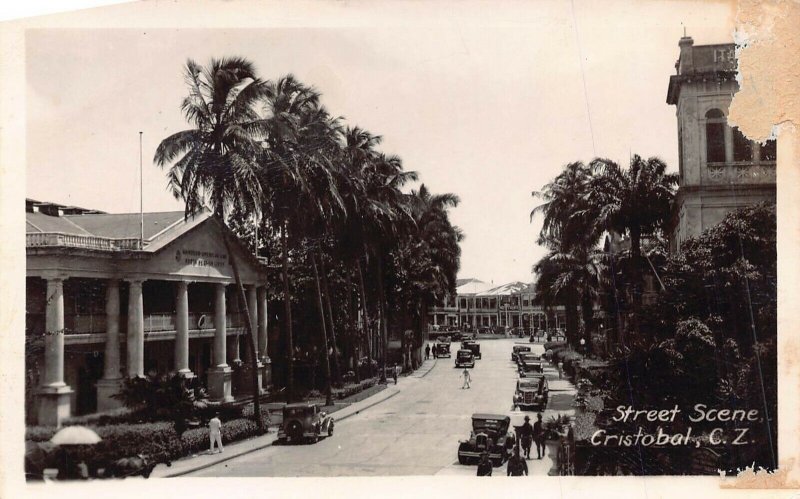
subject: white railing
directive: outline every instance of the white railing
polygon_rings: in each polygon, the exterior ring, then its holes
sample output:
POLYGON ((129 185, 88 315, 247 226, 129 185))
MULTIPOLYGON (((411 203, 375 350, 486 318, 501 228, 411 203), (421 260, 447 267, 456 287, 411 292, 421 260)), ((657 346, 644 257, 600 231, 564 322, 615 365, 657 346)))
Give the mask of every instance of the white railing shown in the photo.
POLYGON ((175 317, 173 314, 149 314, 144 317, 144 331, 147 332, 170 331, 176 330, 175 317))
POLYGON ((139 250, 143 248, 140 239, 136 238, 121 238, 117 239, 94 236, 79 235, 53 232, 48 232, 44 233, 26 233, 26 247, 69 247, 110 251, 127 250, 139 250))

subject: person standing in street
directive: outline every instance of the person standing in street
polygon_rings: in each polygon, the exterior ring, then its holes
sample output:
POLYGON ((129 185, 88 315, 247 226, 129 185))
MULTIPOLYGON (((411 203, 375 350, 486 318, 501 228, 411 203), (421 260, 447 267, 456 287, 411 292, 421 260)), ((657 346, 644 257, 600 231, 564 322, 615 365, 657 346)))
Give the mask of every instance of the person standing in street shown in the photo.
POLYGON ((563 362, 561 361, 559 361, 557 365, 558 372, 559 376, 559 379, 562 379, 563 366, 563 362))
POLYGON ((218 448, 220 453, 224 450, 222 443, 221 432, 221 427, 222 423, 217 412, 214 416, 209 422, 210 453, 214 453, 215 447, 215 443, 218 448))
POLYGON ((477 468, 477 476, 492 476, 493 466, 489 458, 489 453, 484 451, 481 455, 481 458, 477 468))
POLYGON ((392 374, 393 376, 394 384, 397 385, 398 376, 398 372, 397 365, 396 363, 393 368, 392 374))
POLYGON ((469 372, 467 368, 464 368, 462 375, 464 379, 464 382, 462 386, 462 389, 469 389, 470 387, 471 377, 469 372))
POLYGON ((425 353, 425 358, 426 360, 429 359, 430 353, 430 344, 426 344, 425 353))
POLYGON ((520 435, 520 441, 522 449, 524 453, 525 459, 530 459, 530 454, 533 438, 533 434, 534 430, 530 423, 530 418, 526 415, 524 418, 524 422, 519 431, 520 435))
POLYGON ((537 413, 537 422, 533 426, 533 437, 536 447, 537 455, 537 459, 542 459, 545 451, 545 435, 543 426, 542 421, 542 417, 541 413, 537 413))
POLYGON ((514 452, 514 454, 509 460, 507 464, 507 476, 517 476, 528 475, 528 468, 527 464, 524 459, 522 459, 520 455, 519 448, 517 447, 514 452))

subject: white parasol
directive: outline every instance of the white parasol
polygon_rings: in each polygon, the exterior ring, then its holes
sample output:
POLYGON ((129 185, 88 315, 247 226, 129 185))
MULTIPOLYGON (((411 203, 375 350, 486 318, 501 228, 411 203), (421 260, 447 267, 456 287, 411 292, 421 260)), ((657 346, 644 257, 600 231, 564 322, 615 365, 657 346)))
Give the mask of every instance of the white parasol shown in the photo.
POLYGON ((98 443, 102 440, 96 432, 89 428, 82 426, 68 426, 60 430, 51 438, 50 442, 56 445, 89 445, 98 443))

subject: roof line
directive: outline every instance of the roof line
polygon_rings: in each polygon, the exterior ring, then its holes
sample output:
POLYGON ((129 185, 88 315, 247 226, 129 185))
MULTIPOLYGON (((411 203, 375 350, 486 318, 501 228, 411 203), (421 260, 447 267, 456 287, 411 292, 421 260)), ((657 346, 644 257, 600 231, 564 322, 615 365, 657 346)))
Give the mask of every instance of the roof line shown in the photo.
POLYGON ((89 231, 70 220, 68 220, 66 216, 63 216, 58 218, 63 218, 69 223, 80 230, 87 235, 96 236, 96 234, 89 232, 89 231))

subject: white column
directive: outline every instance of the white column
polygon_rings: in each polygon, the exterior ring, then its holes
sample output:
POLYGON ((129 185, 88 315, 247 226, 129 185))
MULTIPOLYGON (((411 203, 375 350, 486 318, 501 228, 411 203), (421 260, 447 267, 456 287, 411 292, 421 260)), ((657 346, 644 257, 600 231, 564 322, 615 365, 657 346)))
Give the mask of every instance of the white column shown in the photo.
POLYGON ((208 384, 209 394, 212 400, 225 402, 233 400, 232 391, 232 371, 227 363, 226 352, 227 331, 226 326, 226 312, 225 291, 226 285, 218 282, 215 286, 215 308, 214 317, 215 329, 214 342, 213 365, 208 371, 208 384))
MULTIPOLYGON (((257 293, 257 289, 255 285, 249 285, 246 290, 247 294, 247 302, 249 314, 248 320, 250 320, 249 324, 251 328, 250 332, 253 338, 253 342, 256 346, 255 356, 258 358, 258 316, 257 293)), ((252 345, 248 342, 248 348, 252 345)))
POLYGON ((227 336, 226 321, 226 285, 218 282, 215 286, 215 310, 214 321, 215 325, 214 348, 214 361, 215 367, 222 368, 228 367, 226 356, 227 356, 226 345, 227 336))
POLYGON ((45 346, 45 371, 42 385, 49 387, 62 387, 66 386, 64 382, 64 309, 63 280, 59 278, 47 279, 47 292, 45 346))
POLYGON ((47 279, 47 285, 44 346, 44 372, 39 393, 37 418, 40 425, 60 426, 63 419, 67 418, 71 415, 70 396, 72 391, 64 381, 64 312, 63 277, 52 277, 47 279))
POLYGON ((121 388, 120 355, 119 326, 120 312, 119 281, 115 279, 108 279, 106 290, 106 339, 104 357, 104 370, 103 377, 97 383, 97 395, 98 411, 105 411, 123 406, 122 402, 114 398, 121 388))
POLYGON ((128 377, 144 377, 144 321, 142 288, 143 280, 139 279, 129 280, 128 317, 127 344, 127 363, 128 377))
POLYGON ((266 286, 258 287, 258 356, 263 361, 268 359, 268 310, 266 286))
POLYGON ((187 281, 178 281, 176 284, 176 329, 174 359, 176 372, 185 377, 191 377, 192 373, 189 367, 189 338, 188 285, 187 281))
POLYGON ((119 332, 120 305, 119 298, 119 281, 111 279, 107 281, 106 296, 106 340, 104 356, 104 370, 103 379, 111 380, 120 378, 120 355, 119 332))

